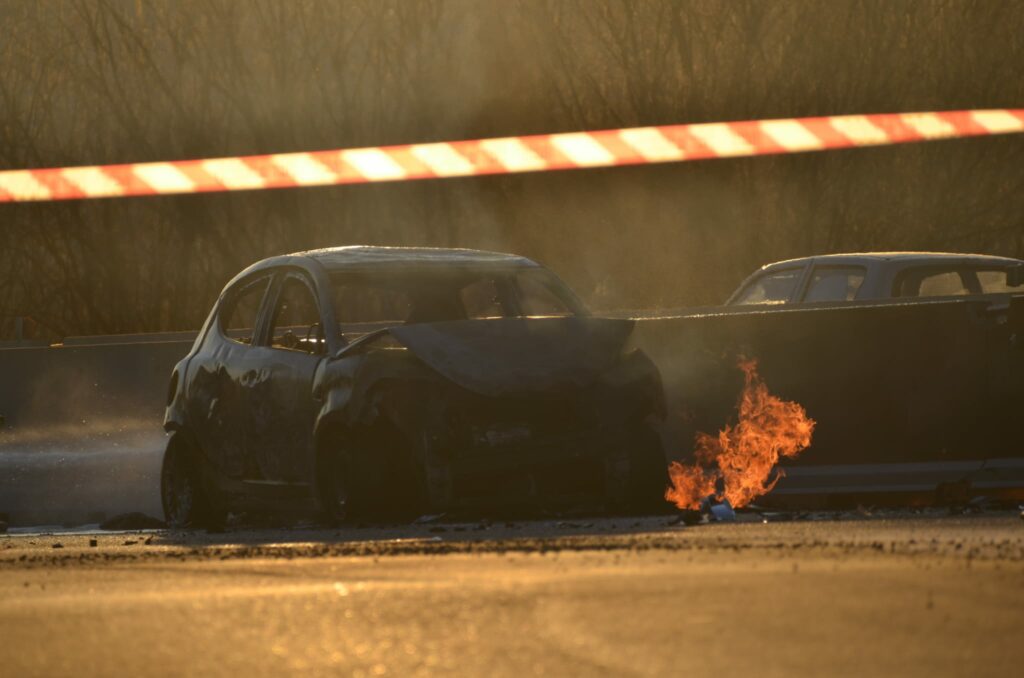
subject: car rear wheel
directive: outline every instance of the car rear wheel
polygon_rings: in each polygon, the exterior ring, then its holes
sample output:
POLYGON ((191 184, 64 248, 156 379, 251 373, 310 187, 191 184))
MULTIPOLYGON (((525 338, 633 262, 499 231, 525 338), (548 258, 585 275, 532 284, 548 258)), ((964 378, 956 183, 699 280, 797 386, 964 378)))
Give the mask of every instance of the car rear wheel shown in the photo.
POLYGON ((181 434, 177 433, 171 437, 164 455, 161 473, 161 499, 166 524, 173 528, 196 527, 219 528, 223 526, 226 516, 224 511, 215 507, 202 485, 193 450, 181 434))

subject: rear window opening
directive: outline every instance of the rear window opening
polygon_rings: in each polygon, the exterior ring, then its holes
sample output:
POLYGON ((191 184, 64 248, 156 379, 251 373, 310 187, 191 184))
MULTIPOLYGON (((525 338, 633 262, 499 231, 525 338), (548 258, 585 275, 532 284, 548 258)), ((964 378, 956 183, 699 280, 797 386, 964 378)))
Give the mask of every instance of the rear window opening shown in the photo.
POLYGON ((947 268, 923 267, 904 271, 896 278, 893 288, 893 297, 922 297, 963 296, 977 294, 1003 294, 1019 291, 1009 284, 1007 269, 993 268, 986 269, 966 267, 947 268))

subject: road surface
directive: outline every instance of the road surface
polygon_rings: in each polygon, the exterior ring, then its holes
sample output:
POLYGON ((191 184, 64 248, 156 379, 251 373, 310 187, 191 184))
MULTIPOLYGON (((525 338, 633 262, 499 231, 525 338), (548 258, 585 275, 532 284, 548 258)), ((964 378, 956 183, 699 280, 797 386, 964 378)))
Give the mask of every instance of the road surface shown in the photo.
POLYGON ((694 526, 670 525, 668 517, 421 525, 340 530, 296 529, 235 529, 222 534, 165 531, 115 534, 27 534, 0 536, 0 674, 13 676, 170 675, 302 675, 689 676, 731 675, 946 676, 1017 676, 1024 661, 1024 523, 1016 513, 990 513, 977 516, 923 516, 694 526))

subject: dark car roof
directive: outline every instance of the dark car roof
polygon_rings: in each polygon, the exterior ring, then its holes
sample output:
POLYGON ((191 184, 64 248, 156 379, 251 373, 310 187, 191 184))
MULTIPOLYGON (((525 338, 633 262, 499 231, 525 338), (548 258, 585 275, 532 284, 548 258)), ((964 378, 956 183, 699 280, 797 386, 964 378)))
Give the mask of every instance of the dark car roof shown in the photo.
POLYGON ((878 261, 909 263, 917 263, 933 261, 953 261, 982 264, 987 263, 1016 263, 1020 260, 992 255, 933 252, 868 252, 866 253, 849 253, 818 255, 775 262, 765 265, 762 269, 782 267, 789 265, 801 265, 811 261, 844 263, 878 261))
POLYGON ((894 283, 904 272, 925 267, 965 267, 978 269, 993 268, 1003 268, 1024 263, 1020 260, 1002 256, 958 253, 893 251, 885 252, 845 253, 810 256, 774 262, 764 265, 746 278, 727 300, 726 305, 732 305, 754 279, 784 269, 804 268, 810 266, 857 266, 865 269, 866 275, 858 293, 858 299, 878 299, 891 297, 894 283))
POLYGON ((412 247, 346 246, 306 251, 289 255, 295 257, 307 257, 315 260, 328 271, 380 266, 435 266, 488 266, 501 265, 513 267, 535 267, 539 266, 536 262, 521 256, 495 252, 468 249, 412 247))
POLYGON ((329 274, 334 271, 386 269, 404 268, 419 269, 426 267, 450 268, 459 267, 471 269, 477 267, 540 268, 540 264, 524 257, 509 254, 477 250, 449 248, 359 246, 345 246, 305 251, 266 258, 251 265, 236 275, 225 287, 224 292, 253 275, 281 266, 298 266, 314 272, 329 274))

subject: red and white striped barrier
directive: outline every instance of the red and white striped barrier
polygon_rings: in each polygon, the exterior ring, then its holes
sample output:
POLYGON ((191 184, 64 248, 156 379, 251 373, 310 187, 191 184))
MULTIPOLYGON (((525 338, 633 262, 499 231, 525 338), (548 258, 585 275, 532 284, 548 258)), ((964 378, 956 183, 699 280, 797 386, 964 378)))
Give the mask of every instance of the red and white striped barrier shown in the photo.
POLYGON ((112 165, 0 171, 0 202, 36 201, 245 190, 500 174, 685 161, 712 158, 791 153, 962 137, 1024 132, 1024 108, 938 112, 859 115, 676 125, 392 146, 191 160, 112 165))

